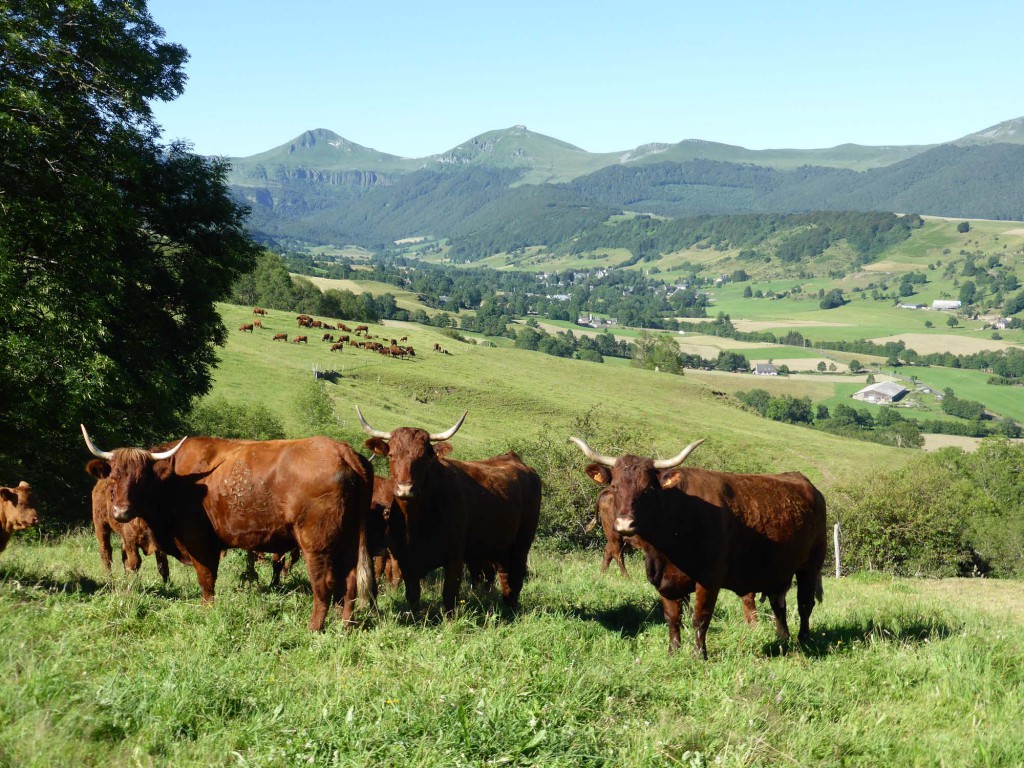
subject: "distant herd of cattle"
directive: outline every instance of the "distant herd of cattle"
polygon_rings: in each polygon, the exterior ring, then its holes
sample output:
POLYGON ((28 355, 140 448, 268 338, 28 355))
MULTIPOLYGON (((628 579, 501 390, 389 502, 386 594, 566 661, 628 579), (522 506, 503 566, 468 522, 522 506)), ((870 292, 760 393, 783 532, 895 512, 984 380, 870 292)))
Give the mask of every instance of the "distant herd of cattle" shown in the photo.
MULTIPOLYGON (((324 437, 269 441, 190 437, 152 448, 98 449, 82 425, 82 435, 94 458, 85 469, 97 480, 92 495, 93 519, 103 567, 109 572, 112 558, 111 531, 121 535, 124 568, 138 570, 141 551, 155 556, 161 578, 168 580, 168 554, 195 568, 204 603, 212 602, 220 558, 227 549, 246 550, 250 577, 258 553, 273 553, 274 580, 301 555, 314 593, 309 629, 322 630, 330 604, 335 604, 343 624, 351 624, 356 605, 373 601, 381 574, 392 583, 403 581, 410 608, 418 609, 422 579, 435 568, 444 568, 442 600, 446 613, 454 611, 465 569, 474 583, 490 586, 497 577, 505 605, 517 609, 541 508, 541 479, 514 451, 479 462, 451 459, 451 439, 464 424, 466 413, 449 429, 435 434, 410 426, 384 432, 371 427, 357 406, 357 416, 369 436, 364 447, 389 461, 389 477, 375 476, 369 461, 347 444, 324 437)), ((599 455, 583 439, 572 439, 591 462, 584 472, 602 488, 595 509, 607 539, 601 571, 615 558, 624 576, 623 547, 642 550, 648 578, 661 597, 671 652, 679 647, 682 606, 696 592, 693 614, 696 653, 706 658, 706 635, 719 592, 724 588, 741 596, 747 623, 756 621, 755 594, 769 601, 780 639, 789 640, 785 598, 795 576, 801 643, 810 639, 809 616, 822 597, 821 571, 826 556, 825 503, 821 493, 801 474, 758 475, 725 473, 681 466, 701 440, 669 459, 599 455)), ((12 533, 37 524, 36 500, 28 483, 0 490, 0 552, 12 533)))
MULTIPOLYGON (((315 319, 311 315, 301 314, 295 317, 299 328, 309 328, 325 331, 320 340, 331 344, 329 352, 342 351, 346 345, 355 348, 359 348, 395 358, 403 359, 416 356, 415 350, 411 345, 402 344, 408 340, 405 336, 399 338, 387 338, 371 336, 368 325, 362 324, 352 328, 341 322, 335 324, 315 319), (337 337, 330 331, 339 331, 337 337), (376 341, 377 337, 383 340, 376 341)), ((244 323, 239 327, 239 331, 253 333, 256 328, 264 329, 262 320, 258 318, 251 323, 244 323)), ((291 336, 290 343, 301 344, 308 344, 309 336, 305 334, 291 336)), ((273 333, 272 341, 289 341, 289 334, 284 332, 273 333)), ((263 318, 268 316, 267 310, 255 306, 252 313, 263 318)), ((450 354, 435 343, 433 351, 445 354, 450 354)))

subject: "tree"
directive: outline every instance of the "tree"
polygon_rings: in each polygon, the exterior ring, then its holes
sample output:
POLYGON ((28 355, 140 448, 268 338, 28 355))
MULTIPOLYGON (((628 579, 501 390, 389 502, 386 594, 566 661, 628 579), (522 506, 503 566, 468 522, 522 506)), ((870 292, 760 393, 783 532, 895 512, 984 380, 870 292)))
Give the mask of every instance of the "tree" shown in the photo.
POLYGON ((227 163, 197 156, 183 143, 162 144, 149 102, 174 100, 184 90, 186 50, 166 41, 141 0, 46 3, 14 0, 5 4, 0 65, 0 356, 5 362, 0 384, 0 464, 13 477, 30 479, 52 502, 83 477, 77 423, 84 422, 105 445, 147 444, 170 435, 195 398, 209 391, 216 347, 227 337, 214 302, 228 296, 233 282, 252 265, 257 249, 242 227, 246 210, 230 198, 225 180, 227 163))
POLYGON ((969 222, 964 221, 959 223, 958 224, 956 229, 959 234, 968 233, 971 229, 969 222))
POLYGON ((947 319, 946 323, 950 328, 954 328, 958 326, 959 322, 958 318, 954 315, 950 315, 947 319))
POLYGON ((860 371, 862 367, 862 363, 856 359, 851 359, 848 364, 848 368, 851 373, 856 373, 860 371))

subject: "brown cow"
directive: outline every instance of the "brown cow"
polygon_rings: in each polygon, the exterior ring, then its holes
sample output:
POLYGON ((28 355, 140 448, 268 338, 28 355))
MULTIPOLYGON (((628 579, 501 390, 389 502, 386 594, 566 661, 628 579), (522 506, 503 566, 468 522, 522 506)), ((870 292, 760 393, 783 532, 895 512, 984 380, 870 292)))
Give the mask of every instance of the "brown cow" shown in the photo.
POLYGON ((707 659, 705 637, 719 592, 723 587, 741 595, 760 592, 767 596, 775 616, 777 633, 784 641, 789 639, 785 595, 796 575, 801 643, 810 639, 809 620, 816 599, 822 600, 821 569, 826 553, 824 497, 800 472, 775 475, 732 474, 679 466, 702 441, 695 441, 674 458, 656 461, 628 454, 617 458, 596 454, 581 438, 571 439, 594 462, 585 469, 589 476, 612 491, 616 531, 625 535, 635 535, 654 562, 655 573, 648 559, 649 578, 658 587, 667 586, 669 594, 663 594, 663 603, 670 628, 670 651, 679 646, 678 609, 672 609, 668 602, 678 600, 671 586, 679 581, 673 569, 696 581, 696 601, 694 609, 695 651, 707 659))
POLYGON ((596 504, 596 513, 594 519, 584 528, 588 534, 600 521, 606 540, 601 568, 601 574, 606 573, 613 558, 617 563, 622 577, 628 577, 628 573, 625 565, 624 556, 630 550, 639 548, 635 538, 623 535, 614 529, 614 507, 610 490, 605 488, 599 495, 596 504))
POLYGON ((253 315, 266 316, 268 315, 266 310, 259 307, 254 307, 252 311, 253 315))
POLYGON ((512 452, 482 461, 462 461, 446 458, 452 446, 444 442, 453 436, 463 424, 466 414, 448 431, 433 435, 419 428, 405 427, 389 432, 376 431, 367 423, 357 405, 357 413, 364 430, 372 436, 364 445, 378 455, 388 456, 394 501, 386 529, 386 542, 401 568, 409 604, 416 609, 420 596, 420 579, 432 569, 444 566, 443 604, 447 613, 454 611, 465 563, 496 562, 505 605, 516 608, 526 574, 528 553, 538 524, 542 487, 537 473, 512 452))
POLYGON ((367 325, 357 325, 354 331, 355 334, 363 333, 368 335, 368 330, 369 330, 367 325))
POLYGON ((153 555, 157 565, 157 570, 165 585, 169 578, 169 566, 167 555, 157 547, 152 532, 143 520, 139 518, 123 523, 116 520, 111 513, 112 487, 109 462, 94 458, 86 464, 86 472, 97 480, 92 492, 92 515, 94 530, 100 549, 101 564, 105 573, 110 574, 112 559, 111 533, 116 533, 121 539, 121 550, 122 564, 126 573, 137 573, 141 566, 140 548, 146 555, 153 555))
POLYGON ((244 332, 248 332, 252 333, 254 329, 253 323, 247 323, 240 326, 239 330, 244 332))
POLYGON ((301 343, 305 344, 308 343, 308 337, 305 335, 298 335, 292 338, 291 342, 296 344, 301 343))
POLYGON ((38 513, 36 509, 37 501, 29 483, 22 481, 15 487, 0 487, 0 553, 6 548, 12 533, 32 527, 38 524, 38 513))
POLYGON ((287 333, 278 333, 273 336, 273 341, 280 340, 287 341, 288 336, 287 333))
POLYGON ((254 319, 252 325, 256 328, 264 329, 263 322, 259 319, 254 319))
POLYGON ((324 333, 321 340, 323 342, 332 342, 333 344, 334 339, 333 335, 329 333, 324 333))
POLYGON ((345 346, 343 342, 338 342, 333 344, 329 349, 329 351, 343 351, 344 347, 345 346))
POLYGON ((346 444, 322 437, 293 440, 252 441, 202 437, 184 438, 172 449, 156 453, 132 447, 108 452, 96 449, 83 425, 82 432, 90 452, 111 464, 112 516, 121 523, 141 516, 150 527, 161 550, 180 559, 189 558, 196 570, 204 602, 212 602, 221 552, 229 548, 282 553, 299 547, 306 562, 313 593, 313 609, 308 628, 321 631, 331 599, 341 608, 341 619, 345 625, 351 624, 355 597, 370 598, 374 588, 371 563, 366 546, 366 518, 372 491, 372 470, 368 461, 346 444))
POLYGON ((337 331, 338 330, 348 333, 352 331, 351 330, 346 324, 342 323, 338 323, 337 327, 337 331))

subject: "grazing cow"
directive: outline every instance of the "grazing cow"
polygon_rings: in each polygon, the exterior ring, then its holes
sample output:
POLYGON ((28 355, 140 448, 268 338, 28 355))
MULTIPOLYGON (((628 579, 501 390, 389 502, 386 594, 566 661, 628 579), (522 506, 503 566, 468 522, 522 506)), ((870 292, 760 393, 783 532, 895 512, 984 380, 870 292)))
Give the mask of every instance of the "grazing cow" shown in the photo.
POLYGON ((372 565, 366 546, 366 519, 372 491, 372 470, 368 461, 346 444, 322 437, 293 440, 252 441, 202 437, 184 438, 171 449, 158 452, 126 447, 109 452, 96 449, 83 425, 82 432, 90 452, 111 464, 112 514, 121 523, 141 516, 153 532, 160 549, 179 559, 189 558, 195 568, 204 602, 212 602, 221 552, 228 549, 283 553, 299 547, 306 562, 313 593, 313 609, 309 623, 310 630, 321 631, 331 600, 341 609, 342 623, 351 624, 357 590, 361 599, 373 595, 372 565))
POLYGON ((118 522, 111 513, 112 487, 109 462, 95 458, 86 464, 86 472, 97 480, 92 492, 92 515, 94 530, 100 549, 101 564, 105 573, 110 574, 112 559, 111 532, 120 535, 122 564, 126 573, 137 573, 141 566, 140 550, 147 555, 153 555, 157 565, 157 571, 166 585, 169 578, 169 565, 166 553, 159 550, 151 530, 142 519, 136 518, 125 523, 118 522))
POLYGON ((301 343, 305 344, 308 343, 308 337, 305 335, 298 335, 292 338, 291 342, 296 344, 301 343))
POLYGON ((323 322, 322 325, 322 329, 327 330, 337 330, 336 326, 332 324, 326 323, 328 322, 323 322))
POLYGON ((334 339, 333 335, 329 333, 324 333, 321 340, 323 342, 332 342, 333 344, 334 339))
POLYGON ((357 325, 354 331, 355 334, 360 334, 361 332, 367 335, 369 330, 367 325, 357 325))
POLYGON ((399 342, 407 342, 407 336, 402 336, 401 338, 400 336, 399 342))
POLYGON ((821 569, 826 554, 825 503, 819 491, 800 472, 775 475, 732 474, 679 466, 702 441, 695 441, 674 458, 656 461, 628 454, 617 458, 598 455, 582 439, 571 438, 592 462, 585 471, 593 480, 611 490, 616 532, 638 538, 648 558, 648 577, 661 590, 670 632, 670 651, 679 647, 678 610, 669 606, 680 580, 676 570, 696 582, 696 601, 694 609, 695 651, 707 659, 705 637, 719 592, 724 587, 742 596, 761 591, 770 601, 780 639, 789 640, 785 595, 796 575, 801 643, 810 639, 809 618, 816 600, 822 600, 821 569))
POLYGON ((337 330, 338 330, 342 331, 350 334, 351 330, 346 324, 342 323, 338 323, 337 330))
POLYGON ((389 432, 376 431, 367 423, 357 405, 357 413, 364 430, 372 436, 364 445, 378 455, 387 456, 394 500, 386 528, 386 540, 401 569, 409 604, 415 609, 419 604, 421 578, 430 570, 443 566, 445 574, 442 596, 446 612, 454 611, 465 564, 496 562, 504 603, 511 608, 516 608, 526 574, 528 553, 538 524, 542 487, 537 473, 512 452, 482 461, 462 461, 446 458, 452 447, 446 442, 462 427, 466 414, 448 431, 433 435, 419 428, 405 427, 389 432))
POLYGON ((240 326, 239 329, 240 331, 253 333, 254 329, 254 323, 247 323, 240 326))
POLYGON ((337 351, 343 351, 344 346, 345 346, 343 342, 333 343, 329 350, 330 352, 337 351))
MULTIPOLYGON (((273 553, 269 559, 273 570, 269 587, 275 587, 279 585, 282 576, 287 576, 301 556, 301 549, 295 548, 289 553, 273 553)), ((246 569, 241 578, 245 581, 258 582, 258 574, 254 566, 258 560, 267 560, 266 553, 254 552, 246 552, 246 569)))
POLYGON ((288 336, 287 333, 278 333, 273 336, 273 341, 280 340, 287 341, 288 336))
POLYGON ((440 352, 443 350, 442 349, 439 343, 434 343, 433 347, 433 351, 436 352, 440 352))
POLYGON ((22 481, 15 487, 0 487, 0 553, 6 548, 12 533, 32 527, 38 524, 37 501, 29 483, 22 481))
POLYGON ((339 335, 338 340, 340 343, 345 343, 350 341, 350 336, 347 334, 343 335, 339 335))
POLYGON ((266 316, 268 314, 266 310, 259 307, 254 307, 252 311, 253 315, 266 316))
POLYGON ((318 320, 312 320, 310 323, 310 327, 319 329, 323 325, 322 321, 318 320))

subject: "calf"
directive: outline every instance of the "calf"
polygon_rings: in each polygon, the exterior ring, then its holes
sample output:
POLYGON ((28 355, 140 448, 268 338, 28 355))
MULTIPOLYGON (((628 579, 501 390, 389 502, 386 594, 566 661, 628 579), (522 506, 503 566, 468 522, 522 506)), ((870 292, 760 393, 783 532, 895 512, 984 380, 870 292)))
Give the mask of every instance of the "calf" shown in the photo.
MULTIPOLYGON (((295 548, 289 553, 272 553, 269 558, 272 569, 270 586, 275 587, 279 585, 282 576, 287 576, 290 571, 301 557, 301 549, 295 548)), ((246 569, 241 578, 246 581, 258 582, 258 576, 255 565, 258 560, 267 560, 267 553, 248 551, 246 555, 246 569)))
POLYGON ((140 550, 146 554, 154 556, 159 574, 166 585, 169 578, 169 567, 167 555, 158 548, 151 530, 142 519, 138 518, 123 523, 116 520, 111 511, 113 486, 109 478, 110 472, 110 462, 94 458, 87 463, 85 471, 97 480, 92 492, 92 515, 94 530, 100 549, 101 564, 105 573, 110 574, 112 559, 111 532, 120 535, 122 564, 126 573, 137 573, 141 566, 140 550))
POLYGON ((22 481, 14 488, 0 487, 0 553, 6 548, 12 533, 33 527, 38 524, 37 501, 29 483, 22 481))
MULTIPOLYGON (((644 549, 650 581, 675 597, 672 585, 681 582, 676 570, 696 582, 696 601, 694 609, 695 651, 707 659, 706 634, 720 589, 726 588, 740 595, 761 592, 769 599, 776 621, 777 634, 785 641, 790 638, 786 617, 786 595, 795 575, 800 622, 799 641, 805 642, 810 639, 809 618, 816 600, 822 600, 821 570, 826 553, 825 521, 827 513, 822 495, 802 474, 758 475, 715 472, 696 468, 679 468, 688 455, 703 441, 695 441, 674 458, 657 461, 632 455, 610 457, 597 454, 583 440, 573 437, 573 441, 592 461, 585 471, 598 484, 610 488, 615 514, 615 531, 636 538, 644 549)), ((678 616, 670 616, 670 606, 664 604, 670 625, 670 651, 679 647, 678 616)))

